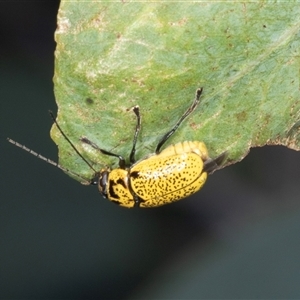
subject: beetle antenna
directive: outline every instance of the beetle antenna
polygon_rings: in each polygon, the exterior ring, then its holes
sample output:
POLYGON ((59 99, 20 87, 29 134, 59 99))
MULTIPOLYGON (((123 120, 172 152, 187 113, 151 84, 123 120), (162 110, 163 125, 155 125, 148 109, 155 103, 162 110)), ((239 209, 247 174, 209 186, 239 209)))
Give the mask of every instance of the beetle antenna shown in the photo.
POLYGON ((155 153, 159 155, 160 151, 161 148, 164 144, 175 132, 183 121, 195 110, 198 105, 200 101, 200 97, 202 93, 203 89, 204 88, 198 88, 196 91, 196 95, 194 100, 192 104, 172 128, 172 129, 165 134, 160 140, 156 148, 155 153))
POLYGON ((26 146, 19 143, 9 138, 7 138, 8 142, 28 152, 38 158, 43 160, 48 163, 60 169, 65 172, 77 177, 83 180, 84 181, 83 183, 88 185, 92 183, 91 180, 89 180, 86 178, 68 169, 63 167, 59 164, 50 159, 47 158, 26 147, 26 146))
POLYGON ((96 173, 98 172, 93 168, 93 167, 82 155, 77 149, 75 146, 63 131, 58 123, 55 118, 51 110, 49 110, 49 113, 53 121, 56 125, 58 129, 63 136, 71 146, 74 150, 89 167, 96 173))

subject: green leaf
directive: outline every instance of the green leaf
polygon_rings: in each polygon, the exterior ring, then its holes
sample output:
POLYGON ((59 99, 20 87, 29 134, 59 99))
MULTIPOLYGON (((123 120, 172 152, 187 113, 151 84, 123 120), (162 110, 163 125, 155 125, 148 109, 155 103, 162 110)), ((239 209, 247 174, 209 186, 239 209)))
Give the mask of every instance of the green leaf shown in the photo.
MULTIPOLYGON (((121 155, 127 159, 131 149, 136 120, 131 108, 136 105, 140 106, 142 118, 142 129, 137 146, 137 159, 153 152, 160 137, 171 128, 192 102, 196 89, 203 86, 204 92, 199 106, 168 141, 166 145, 187 140, 198 140, 206 142, 211 158, 227 150, 229 154, 227 165, 239 161, 249 153, 250 147, 269 145, 283 145, 299 151, 300 100, 299 91, 300 7, 298 1, 280 2, 171 2, 167 1, 149 2, 103 2, 61 1, 58 17, 58 26, 55 36, 57 42, 55 74, 55 94, 58 107, 58 121, 66 134, 86 159, 98 170, 107 165, 115 168, 118 164, 117 159, 103 155, 78 139, 85 136, 102 148, 121 155)), ((94 173, 74 151, 53 125, 51 136, 59 147, 60 164, 89 179, 94 173)))

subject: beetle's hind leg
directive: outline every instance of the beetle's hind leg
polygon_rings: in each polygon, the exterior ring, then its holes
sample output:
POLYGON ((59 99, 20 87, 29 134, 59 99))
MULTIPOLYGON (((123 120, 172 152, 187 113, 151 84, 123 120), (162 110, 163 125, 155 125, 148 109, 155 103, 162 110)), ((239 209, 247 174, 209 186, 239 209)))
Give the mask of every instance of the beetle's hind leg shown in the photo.
POLYGON ((135 163, 135 155, 137 139, 141 128, 141 118, 140 113, 139 106, 135 106, 134 105, 133 110, 137 118, 137 122, 134 136, 132 149, 130 153, 129 160, 131 164, 135 163))
POLYGON ((203 168, 203 172, 208 172, 206 173, 211 174, 218 169, 219 169, 222 164, 225 160, 228 154, 226 150, 225 152, 221 153, 220 155, 213 159, 210 158, 205 161, 204 164, 203 168))
POLYGON ((164 144, 175 132, 183 121, 195 110, 198 105, 200 101, 200 97, 202 93, 203 89, 204 88, 200 88, 196 90, 196 95, 194 100, 192 104, 172 128, 172 129, 165 134, 160 140, 156 148, 155 153, 159 155, 160 151, 161 148, 164 144))

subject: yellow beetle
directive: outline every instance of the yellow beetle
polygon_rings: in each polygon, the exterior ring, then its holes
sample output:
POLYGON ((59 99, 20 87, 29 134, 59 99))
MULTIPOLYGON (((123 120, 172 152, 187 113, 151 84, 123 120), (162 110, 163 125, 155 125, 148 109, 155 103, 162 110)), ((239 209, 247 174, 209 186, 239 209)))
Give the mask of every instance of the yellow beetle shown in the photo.
POLYGON ((137 140, 141 126, 141 120, 138 106, 134 106, 133 110, 137 118, 137 123, 133 141, 133 145, 129 157, 130 165, 127 166, 123 157, 100 148, 94 143, 85 137, 79 138, 82 142, 88 144, 105 155, 116 157, 119 159, 119 168, 115 169, 105 168, 98 173, 93 167, 79 152, 60 127, 50 111, 50 114, 58 129, 80 157, 84 160, 95 173, 91 180, 87 180, 81 176, 40 155, 10 139, 7 140, 12 143, 56 166, 66 172, 85 180, 89 184, 98 185, 100 193, 111 201, 125 207, 155 207, 170 203, 179 200, 195 193, 201 188, 207 179, 207 175, 220 167, 226 157, 226 152, 224 152, 214 159, 209 158, 207 148, 203 142, 195 141, 186 141, 169 146, 161 151, 161 148, 169 138, 173 135, 180 125, 195 109, 199 103, 201 94, 203 89, 201 88, 196 90, 196 96, 192 104, 172 128, 160 140, 154 153, 136 162, 135 159, 135 149, 137 140))

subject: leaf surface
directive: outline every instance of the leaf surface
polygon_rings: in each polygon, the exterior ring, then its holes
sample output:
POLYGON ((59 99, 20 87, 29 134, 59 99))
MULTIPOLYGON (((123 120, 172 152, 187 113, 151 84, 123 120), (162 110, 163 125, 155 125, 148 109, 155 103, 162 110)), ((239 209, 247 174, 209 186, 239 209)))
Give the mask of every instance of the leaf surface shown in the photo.
MULTIPOLYGON (((103 2, 61 1, 58 17, 58 26, 55 36, 57 43, 54 83, 56 100, 58 105, 58 121, 66 134, 86 159, 98 170, 107 165, 117 167, 117 159, 103 155, 80 141, 80 137, 86 137, 102 148, 128 158, 131 149, 136 120, 131 108, 136 105, 140 106, 142 118, 142 130, 138 140, 136 157, 140 159, 153 152, 161 136, 171 128, 192 102, 196 89, 204 87, 200 105, 171 138, 166 145, 187 140, 204 141, 209 150, 210 156, 214 157, 227 150, 229 154, 227 165, 239 161, 249 152, 250 147, 269 145, 283 145, 299 151, 300 99, 299 92, 300 6, 297 1, 281 2, 174 2, 165 1, 151 2, 103 2)), ((60 164, 87 178, 92 178, 93 172, 68 144, 54 125, 50 134, 59 148, 60 164)))

